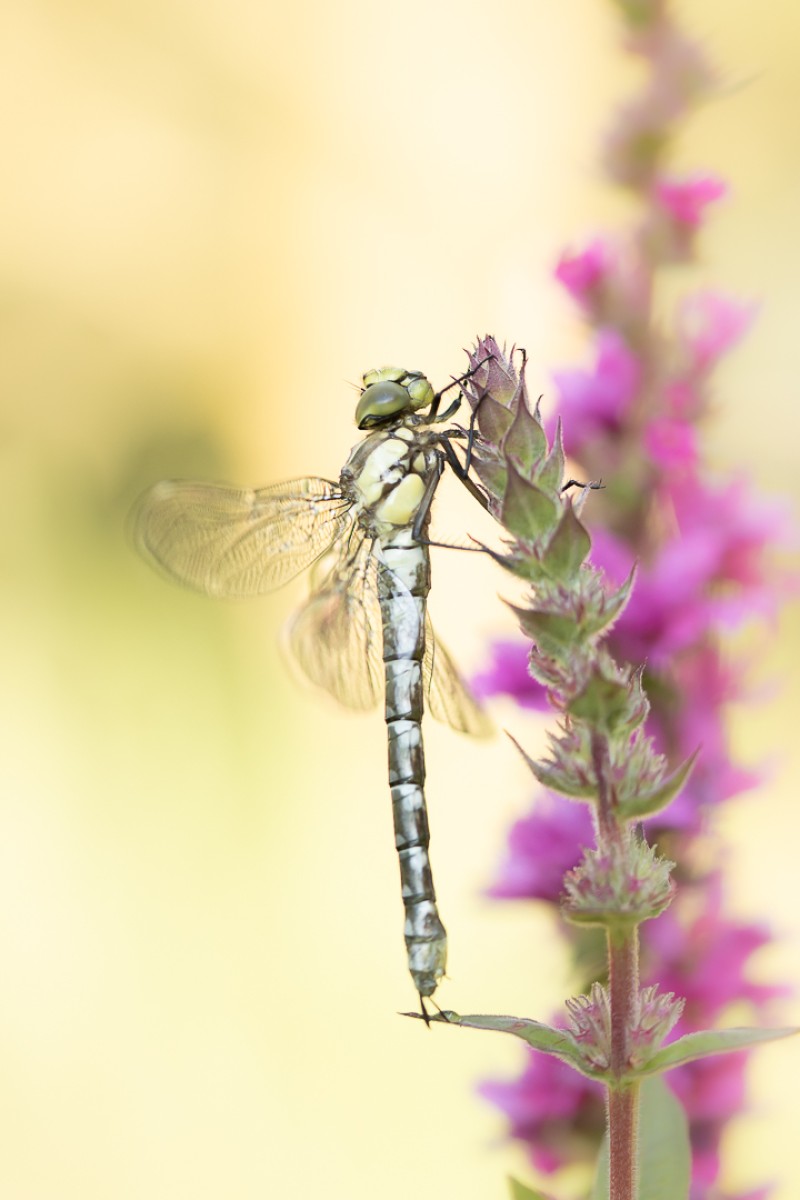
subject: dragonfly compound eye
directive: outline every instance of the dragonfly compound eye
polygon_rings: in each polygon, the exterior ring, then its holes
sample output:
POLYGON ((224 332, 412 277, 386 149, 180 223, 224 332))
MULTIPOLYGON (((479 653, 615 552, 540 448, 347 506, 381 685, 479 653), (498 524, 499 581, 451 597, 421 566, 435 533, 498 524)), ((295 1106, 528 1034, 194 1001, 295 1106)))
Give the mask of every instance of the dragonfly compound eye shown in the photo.
POLYGON ((408 411, 413 411, 416 406, 407 389, 399 383, 384 380, 368 385, 360 396, 357 406, 355 420, 359 429, 365 429, 377 425, 390 418, 408 411))

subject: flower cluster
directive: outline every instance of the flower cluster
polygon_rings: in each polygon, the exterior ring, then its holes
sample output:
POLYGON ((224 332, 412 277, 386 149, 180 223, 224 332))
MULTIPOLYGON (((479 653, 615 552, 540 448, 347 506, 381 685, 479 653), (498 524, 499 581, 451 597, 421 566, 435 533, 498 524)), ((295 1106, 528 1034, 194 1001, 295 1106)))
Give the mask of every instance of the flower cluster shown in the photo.
MULTIPOLYGON (((605 143, 606 173, 638 196, 640 217, 626 237, 595 238, 583 248, 563 254, 554 272, 594 333, 589 365, 555 372, 554 381, 566 452, 589 477, 603 478, 607 488, 593 498, 592 559, 612 588, 621 589, 638 563, 637 582, 606 643, 616 662, 647 665, 641 683, 650 703, 641 741, 677 762, 703 747, 692 775, 668 812, 650 810, 646 838, 682 864, 677 902, 647 928, 642 979, 686 998, 675 1035, 715 1023, 735 1001, 758 1012, 783 989, 756 985, 749 978, 750 959, 770 935, 763 926, 739 923, 726 913, 723 877, 696 848, 714 807, 757 783, 758 774, 731 760, 724 724, 726 705, 743 695, 742 668, 719 643, 722 633, 773 613, 780 599, 769 547, 786 532, 781 510, 752 495, 743 479, 713 480, 703 464, 699 424, 708 411, 714 367, 748 329, 754 306, 705 290, 683 297, 671 317, 655 316, 657 286, 664 269, 690 259, 709 212, 727 194, 724 183, 713 175, 674 176, 664 163, 675 126, 713 86, 714 76, 699 49, 675 28, 667 0, 616 0, 624 21, 626 48, 643 60, 648 72, 642 92, 626 106, 605 143)), ((566 896, 568 909, 586 902, 584 847, 592 842, 592 822, 586 808, 553 795, 553 789, 577 797, 579 780, 565 789, 563 773, 545 783, 531 813, 511 829, 507 857, 489 893, 500 898, 543 900, 555 905, 566 896)), ((596 1089, 559 1062, 535 1053, 515 1083, 483 1085, 482 1092, 509 1113, 513 1136, 526 1140, 536 1166, 550 1172, 575 1159, 576 1144, 594 1153, 590 1131, 603 1132, 596 1089)), ((725 1123, 742 1107, 744 1053, 692 1061, 668 1076, 688 1111, 694 1150, 692 1200, 710 1198, 719 1167, 719 1142, 725 1123)), ((545 708, 553 684, 542 670, 526 671, 526 646, 505 641, 494 645, 492 665, 475 681, 480 694, 508 693, 526 708, 545 708)), ((585 959, 587 930, 565 926, 564 932, 585 959)), ((667 904, 668 880, 645 870, 649 884, 667 904)), ((609 895, 618 882, 620 863, 605 863, 609 895)), ((576 747, 563 746, 565 768, 576 747)), ((547 431, 557 438, 555 416, 547 431)))

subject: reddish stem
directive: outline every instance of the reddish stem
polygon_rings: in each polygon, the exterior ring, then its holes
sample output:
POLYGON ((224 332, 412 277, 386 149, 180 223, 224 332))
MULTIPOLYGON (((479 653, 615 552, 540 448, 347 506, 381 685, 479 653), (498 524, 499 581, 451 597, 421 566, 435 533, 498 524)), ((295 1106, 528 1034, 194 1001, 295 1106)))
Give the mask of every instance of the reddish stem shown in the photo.
MULTIPOLYGON (((638 928, 624 926, 607 929, 608 971, 608 986, 611 1026, 610 1066, 615 1083, 609 1087, 607 1105, 609 1148, 609 1200, 636 1200, 638 1192, 638 1106, 639 1088, 636 1082, 624 1083, 630 1060, 629 1033, 634 1023, 634 1011, 639 989, 639 951, 638 928)), ((630 829, 618 820, 616 796, 611 773, 607 738, 595 731, 590 742, 598 793, 598 844, 622 850, 630 836, 630 829)))
POLYGON ((636 1200, 638 1193, 637 1163, 638 1155, 639 1084, 632 1084, 618 1090, 609 1089, 607 1107, 609 1131, 609 1200, 636 1200))
MULTIPOLYGON (((635 1002, 639 986, 638 968, 639 964, 638 929, 634 927, 623 932, 608 932, 609 992, 611 1016, 611 1070, 618 1080, 624 1079, 629 1061, 629 1032, 633 1023, 635 1002)), ((609 1089, 608 1102, 609 1144, 609 1200, 635 1200, 638 1193, 637 1165, 638 1161, 638 1083, 628 1083, 609 1089)))

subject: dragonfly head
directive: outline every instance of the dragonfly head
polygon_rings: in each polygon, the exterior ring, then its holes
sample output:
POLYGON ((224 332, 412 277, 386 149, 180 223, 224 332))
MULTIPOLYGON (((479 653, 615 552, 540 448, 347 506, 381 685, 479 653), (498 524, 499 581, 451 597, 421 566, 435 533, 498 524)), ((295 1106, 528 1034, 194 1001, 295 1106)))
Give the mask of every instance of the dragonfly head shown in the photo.
POLYGON ((362 377, 363 388, 356 409, 355 418, 358 429, 367 429, 379 426, 398 416, 415 412, 432 404, 435 395, 432 386, 425 376, 419 372, 388 366, 366 372, 362 377))

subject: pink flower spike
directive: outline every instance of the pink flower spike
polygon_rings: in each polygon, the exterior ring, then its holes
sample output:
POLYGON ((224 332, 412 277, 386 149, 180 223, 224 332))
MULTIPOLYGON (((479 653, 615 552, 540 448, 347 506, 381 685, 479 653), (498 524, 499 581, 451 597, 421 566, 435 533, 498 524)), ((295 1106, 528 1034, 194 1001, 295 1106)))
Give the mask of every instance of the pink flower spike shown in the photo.
POLYGON ((585 305, 591 299, 591 294, 603 280, 607 273, 610 263, 610 253, 605 243, 599 239, 594 239, 584 250, 573 253, 566 251, 562 254, 554 272, 555 278, 561 283, 577 302, 585 305))
POLYGON ((478 1087, 479 1094, 504 1111, 510 1122, 509 1136, 525 1142, 534 1165, 543 1172, 551 1175, 569 1163, 593 1160, 603 1127, 603 1090, 597 1082, 584 1077, 561 1061, 549 1055, 531 1052, 521 1075, 516 1080, 487 1082, 478 1087))
POLYGON ((728 190, 724 181, 712 175, 697 176, 680 179, 663 179, 655 183, 655 198, 658 203, 678 224, 691 229, 697 229, 702 222, 706 207, 724 197, 728 190))
POLYGON ((595 362, 593 368, 565 370, 553 373, 553 379, 559 394, 559 411, 564 420, 565 434, 565 447, 568 454, 575 455, 584 442, 603 434, 612 435, 618 431, 634 400, 641 376, 640 361, 617 331, 606 329, 598 331, 595 362))
POLYGON ((714 292, 699 292, 686 298, 678 310, 677 333, 686 348, 696 370, 708 371, 724 353, 730 349, 743 335, 751 323, 756 309, 756 304, 738 301, 714 292))
POLYGON ((591 845, 593 838, 592 820, 588 807, 545 792, 540 794, 531 813, 514 824, 509 834, 506 855, 495 883, 487 890, 490 897, 506 899, 538 899, 558 903, 563 891, 565 873, 578 865, 583 847, 591 845))
POLYGON ((652 460, 666 470, 674 471, 694 466, 698 459, 695 428, 689 422, 673 419, 663 418, 652 421, 644 432, 645 447, 652 460))
POLYGON ((519 639, 504 639, 493 642, 491 648, 491 663, 487 669, 476 674, 471 680, 472 691, 480 699, 497 695, 509 695, 523 707, 543 711, 548 709, 547 695, 544 688, 531 677, 529 669, 530 645, 519 639))

